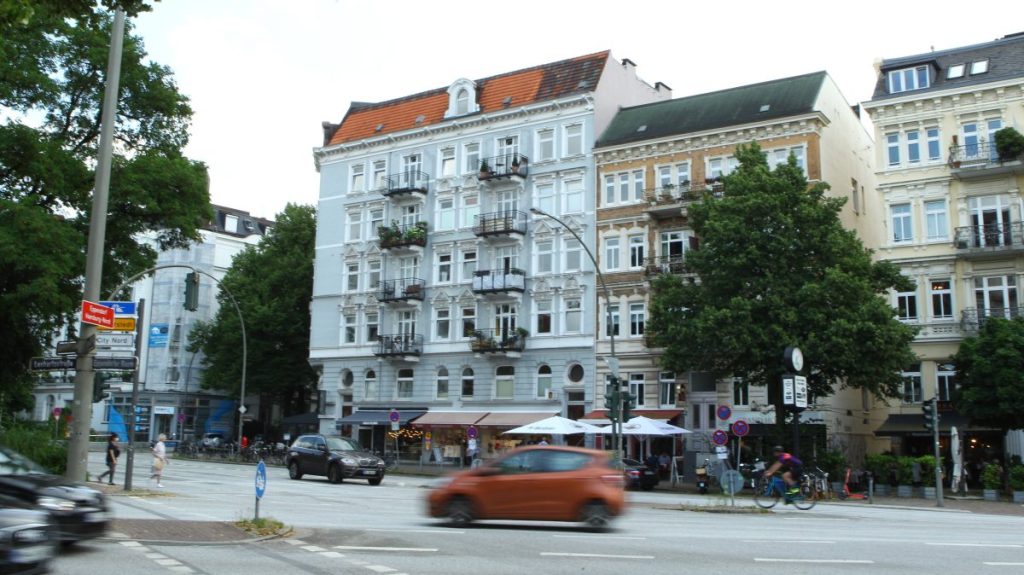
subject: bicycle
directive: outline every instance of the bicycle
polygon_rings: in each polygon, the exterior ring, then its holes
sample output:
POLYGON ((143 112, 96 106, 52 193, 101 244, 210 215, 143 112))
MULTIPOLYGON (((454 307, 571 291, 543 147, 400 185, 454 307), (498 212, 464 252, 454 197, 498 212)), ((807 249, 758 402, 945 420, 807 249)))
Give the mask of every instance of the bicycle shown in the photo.
POLYGON ((388 471, 392 471, 398 467, 399 463, 397 454, 393 452, 389 452, 382 455, 381 458, 384 460, 385 466, 388 471))
POLYGON ((769 478, 761 477, 757 479, 754 491, 754 503, 763 509, 770 509, 777 505, 780 498, 784 498, 786 503, 792 503, 797 509, 808 510, 814 507, 818 498, 815 483, 808 475, 804 474, 799 485, 800 493, 793 495, 787 495, 785 481, 779 476, 773 476, 769 478))

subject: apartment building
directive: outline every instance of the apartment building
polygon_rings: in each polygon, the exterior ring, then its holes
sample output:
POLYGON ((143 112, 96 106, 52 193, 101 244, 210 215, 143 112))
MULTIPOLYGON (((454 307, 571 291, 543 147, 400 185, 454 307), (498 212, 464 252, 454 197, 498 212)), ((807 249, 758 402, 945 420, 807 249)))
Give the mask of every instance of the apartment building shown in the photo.
POLYGON ((381 450, 392 421, 405 442, 401 449, 421 452, 425 460, 457 457, 470 438, 484 457, 513 444, 500 432, 556 413, 576 418, 591 410, 595 399, 595 271, 581 242, 594 242, 596 180, 591 150, 596 136, 607 126, 618 108, 671 98, 668 88, 640 81, 633 63, 602 52, 474 80, 461 78, 443 87, 379 103, 353 103, 339 124, 324 123, 324 144, 313 153, 321 176, 312 313, 310 362, 321 371, 320 429, 355 435, 366 445, 381 450), (565 223, 530 213, 535 207, 565 223))
MULTIPOLYGON (((811 182, 824 181, 831 185, 830 195, 849 199, 840 216, 845 227, 856 229, 868 247, 880 242, 879 207, 873 197, 874 181, 872 144, 869 132, 826 72, 815 73, 622 109, 596 143, 595 156, 600 185, 597 206, 597 252, 612 296, 610 315, 601 302, 598 355, 608 354, 614 336, 621 378, 627 380, 631 392, 638 397, 636 412, 675 423, 696 432, 685 439, 687 454, 692 458, 710 451, 709 437, 740 418, 751 425, 752 435, 767 431, 763 424, 774 424, 775 413, 763 388, 752 388, 739 380, 716 380, 705 373, 671 373, 660 369, 662 350, 650 347, 644 333, 652 279, 663 273, 687 276, 686 253, 700 245, 688 222, 687 207, 706 196, 724 191, 722 178, 738 166, 733 154, 738 145, 757 142, 774 165, 794 156, 811 182), (729 406, 730 418, 719 418, 718 406, 729 406)), ((863 450, 870 433, 860 392, 842 391, 804 413, 802 420, 822 426, 856 450, 863 450)), ((666 440, 654 449, 679 453, 679 447, 666 440)), ((598 380, 608 372, 598 364, 598 380)), ((587 418, 604 418, 600 409, 587 418)))
POLYGON ((916 286, 912 291, 891 294, 901 319, 921 329, 912 347, 921 362, 907 367, 901 399, 890 403, 887 417, 878 423, 879 448, 910 454, 929 453, 931 439, 921 426, 921 401, 938 397, 943 444, 948 440, 951 426, 967 432, 965 459, 985 459, 1002 453, 1004 446, 1012 453, 1021 454, 1021 431, 1004 438, 978 423, 970 424, 957 414, 949 401, 955 388, 955 367, 950 360, 964 338, 977 333, 980 324, 990 317, 1015 317, 1022 313, 1019 292, 1024 270, 1024 240, 1021 189, 1024 168, 1019 160, 1001 160, 994 147, 994 133, 1005 127, 1022 128, 1024 118, 1024 34, 1015 34, 991 42, 877 61, 877 80, 872 100, 864 105, 875 126, 878 193, 883 203, 885 237, 877 255, 898 265, 916 286))

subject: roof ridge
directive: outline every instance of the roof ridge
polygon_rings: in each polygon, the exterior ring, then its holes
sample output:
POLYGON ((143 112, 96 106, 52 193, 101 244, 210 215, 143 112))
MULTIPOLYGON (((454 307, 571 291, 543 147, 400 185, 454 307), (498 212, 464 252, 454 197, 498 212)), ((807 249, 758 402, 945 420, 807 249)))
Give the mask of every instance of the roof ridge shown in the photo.
POLYGON ((620 111, 640 109, 646 107, 662 105, 669 105, 686 101, 692 101, 702 98, 720 95, 741 90, 746 90, 819 75, 827 77, 828 73, 825 69, 813 72, 807 73, 781 78, 773 79, 751 84, 746 84, 718 90, 685 96, 668 100, 657 101, 630 107, 621 108, 620 111))

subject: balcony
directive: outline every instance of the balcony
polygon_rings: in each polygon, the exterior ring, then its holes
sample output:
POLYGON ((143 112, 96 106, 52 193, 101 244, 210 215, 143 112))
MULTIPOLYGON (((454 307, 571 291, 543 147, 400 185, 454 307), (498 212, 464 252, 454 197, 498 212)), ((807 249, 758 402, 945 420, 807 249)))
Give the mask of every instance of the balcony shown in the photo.
POLYGON ((645 190, 645 197, 649 206, 644 210, 649 216, 655 219, 664 219, 679 216, 685 216, 685 206, 691 203, 702 200, 706 193, 720 198, 724 190, 724 184, 720 178, 707 179, 703 184, 696 184, 686 181, 679 184, 672 184, 652 189, 645 190))
POLYGON ((644 272, 646 276, 666 274, 677 275, 689 275, 695 273, 687 268, 685 260, 685 255, 664 255, 654 258, 649 258, 645 260, 644 272))
POLYGON ((502 180, 506 179, 525 180, 528 173, 528 158, 521 154, 513 153, 486 158, 482 159, 479 172, 478 178, 480 182, 502 180))
POLYGON ((994 142, 981 142, 976 144, 958 145, 951 146, 948 163, 953 177, 961 180, 988 177, 996 175, 1009 174, 1019 175, 1024 174, 1024 164, 1020 158, 1006 159, 1000 157, 996 150, 994 142))
POLYGON ((381 282, 380 290, 378 293, 378 300, 382 303, 408 303, 411 301, 423 301, 425 293, 425 281, 421 279, 411 277, 392 280, 385 280, 381 282))
POLYGON ((477 294, 507 294, 515 292, 521 295, 525 290, 525 272, 517 268, 509 268, 502 270, 481 270, 474 272, 472 291, 477 294))
POLYGON ((970 258, 1003 257, 1024 251, 1024 225, 1020 222, 1001 224, 987 224, 976 226, 956 227, 954 243, 959 255, 970 258))
POLYGON ((423 221, 419 221, 412 224, 400 224, 394 220, 390 226, 382 226, 377 229, 381 249, 393 250, 393 252, 402 251, 402 247, 408 250, 417 251, 412 248, 422 248, 426 247, 428 223, 423 221))
POLYGON ((1024 317, 1024 307, 1006 307, 1004 308, 989 308, 985 309, 967 308, 962 311, 961 318, 961 326, 964 332, 971 333, 975 333, 980 330, 986 320, 993 318, 1012 319, 1018 317, 1024 317))
POLYGON ((424 196, 428 194, 430 177, 428 174, 418 170, 408 170, 401 173, 388 175, 384 179, 385 186, 380 191, 384 196, 389 198, 415 194, 419 194, 424 196))
POLYGON ((527 229, 527 214, 519 211, 502 211, 475 216, 475 221, 473 230, 475 235, 482 238, 506 238, 514 235, 525 236, 527 229))
POLYGON ((498 330, 492 329, 475 330, 473 337, 470 341, 470 348, 474 353, 483 354, 498 354, 508 357, 518 357, 525 348, 525 343, 527 332, 523 328, 498 330))
POLYGON ((409 361, 418 361, 418 357, 423 353, 423 335, 415 334, 393 334, 389 335, 379 335, 377 348, 374 353, 378 357, 402 357, 409 361))

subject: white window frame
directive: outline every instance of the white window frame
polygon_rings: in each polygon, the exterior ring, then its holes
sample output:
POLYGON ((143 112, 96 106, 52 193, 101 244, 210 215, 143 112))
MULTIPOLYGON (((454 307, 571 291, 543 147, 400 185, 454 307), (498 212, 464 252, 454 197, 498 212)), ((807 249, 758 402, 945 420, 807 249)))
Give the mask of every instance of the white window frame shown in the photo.
POLYGON ((563 141, 564 145, 564 152, 563 157, 567 158, 572 157, 581 156, 585 154, 584 143, 584 127, 582 123, 577 123, 564 126, 563 131, 564 137, 563 141))
POLYGON ((347 212, 346 233, 348 242, 357 242, 362 241, 362 227, 363 225, 362 214, 360 210, 356 210, 347 212))
POLYGON ((919 320, 919 308, 917 298, 917 293, 916 288, 914 290, 905 292, 894 292, 894 304, 897 314, 897 319, 902 322, 915 323, 919 320))
POLYGON ((455 176, 457 172, 456 157, 455 147, 450 147, 441 148, 439 156, 439 163, 438 172, 441 178, 446 178, 455 176))
POLYGON ((928 281, 928 290, 929 312, 931 319, 944 321, 953 320, 955 316, 953 290, 953 283, 951 278, 947 277, 941 278, 933 278, 928 281))
POLYGON ((890 239, 892 243, 901 245, 913 243, 914 239, 913 230, 913 215, 912 204, 906 202, 904 203, 894 204, 890 205, 890 218, 891 232, 890 239))
POLYGON ((535 300, 533 305, 534 313, 533 331, 535 335, 541 336, 548 335, 553 335, 555 332, 553 305, 553 301, 545 299, 546 300, 535 300), (542 315, 547 317, 547 331, 542 331, 541 324, 542 315))
POLYGON ((604 250, 604 260, 603 265, 605 271, 617 271, 620 266, 620 254, 621 250, 620 245, 620 238, 616 236, 604 238, 605 249, 604 250))
POLYGON ((534 268, 534 275, 548 275, 554 273, 554 238, 539 239, 535 244, 534 257, 535 261, 534 268))
POLYGON ((555 141, 555 130, 552 128, 543 128, 536 131, 535 162, 540 162, 554 160, 556 156, 555 141))
POLYGON ((435 399, 443 400, 449 398, 450 388, 450 379, 449 372, 445 366, 439 366, 436 371, 435 386, 435 399))
POLYGON ((461 338, 468 338, 472 337, 477 328, 478 317, 476 304, 459 304, 459 311, 458 324, 461 338))
POLYGON ((896 70, 891 70, 887 73, 889 93, 892 94, 899 93, 927 88, 931 85, 931 70, 929 65, 919 65, 913 67, 896 70))
POLYGON ((436 231, 447 231, 454 230, 456 226, 456 221, 455 198, 451 197, 443 197, 437 199, 437 212, 436 231))
POLYGON ((576 334, 583 333, 584 329, 583 322, 583 303, 582 298, 576 297, 567 297, 562 300, 562 324, 561 326, 563 334, 576 334), (570 329, 574 323, 578 325, 579 329, 570 329))
POLYGON ((630 268, 636 269, 641 268, 645 265, 646 249, 646 236, 639 234, 633 234, 628 237, 628 242, 630 258, 630 268))
POLYGON ((926 225, 926 239, 929 241, 948 241, 949 237, 949 229, 948 208, 946 199, 940 199, 936 200, 928 200, 924 201, 924 206, 926 225))
POLYGON ((462 194, 460 205, 460 211, 461 213, 459 218, 460 228, 471 228, 476 225, 476 218, 479 214, 479 197, 476 193, 462 194))
POLYGON ((646 319, 646 304, 642 302, 633 302, 629 304, 630 324, 630 337, 638 338, 644 336, 646 319))
POLYGON ((434 319, 433 317, 434 325, 433 336, 436 341, 446 341, 451 340, 452 316, 450 307, 435 307, 433 311, 434 319))
POLYGON ((547 399, 548 393, 552 390, 553 374, 550 365, 546 364, 541 364, 536 371, 536 393, 538 399, 547 399))
POLYGON ((359 164, 354 164, 350 166, 350 184, 349 191, 352 193, 360 193, 366 191, 366 165, 361 163, 359 164))
POLYGON ((495 366, 495 376, 494 395, 495 399, 513 399, 515 396, 515 366, 509 365, 495 366), (510 369, 511 373, 501 373, 510 369))
POLYGON ((922 382, 920 366, 921 365, 917 364, 909 367, 907 370, 902 372, 903 381, 901 383, 901 400, 902 404, 907 405, 921 403, 923 398, 922 382))
POLYGON ((341 345, 352 345, 357 343, 358 333, 358 315, 353 312, 351 313, 342 313, 342 328, 341 345))
POLYGON ((555 183, 547 182, 535 184, 534 190, 535 194, 535 204, 537 208, 548 213, 555 213, 557 210, 557 204, 555 192, 555 183))
POLYGON ((480 142, 468 142, 463 145, 463 152, 464 164, 462 167, 462 173, 475 173, 479 171, 482 155, 482 150, 480 142))
POLYGON ((582 213, 585 208, 584 193, 585 187, 582 179, 576 178, 568 179, 562 182, 563 207, 562 214, 582 213))
POLYGON ((384 189, 387 185, 387 160, 375 160, 372 165, 373 173, 372 171, 373 185, 373 189, 384 189))
POLYGON ((450 253, 436 253, 436 272, 435 283, 440 284, 449 284, 454 282, 454 268, 453 255, 450 253))
POLYGON ((562 272, 583 271, 583 248, 580 242, 574 238, 563 238, 563 245, 562 272))
POLYGON ((460 281, 465 282, 470 282, 473 280, 474 274, 478 269, 478 254, 476 249, 466 250, 465 249, 460 251, 460 260, 459 264, 460 276, 460 281))
POLYGON ((350 293, 359 291, 360 278, 361 268, 359 260, 345 262, 345 278, 344 291, 350 293))
POLYGON ((396 393, 397 399, 411 399, 414 397, 415 385, 415 376, 413 368, 400 368, 396 374, 396 393))

